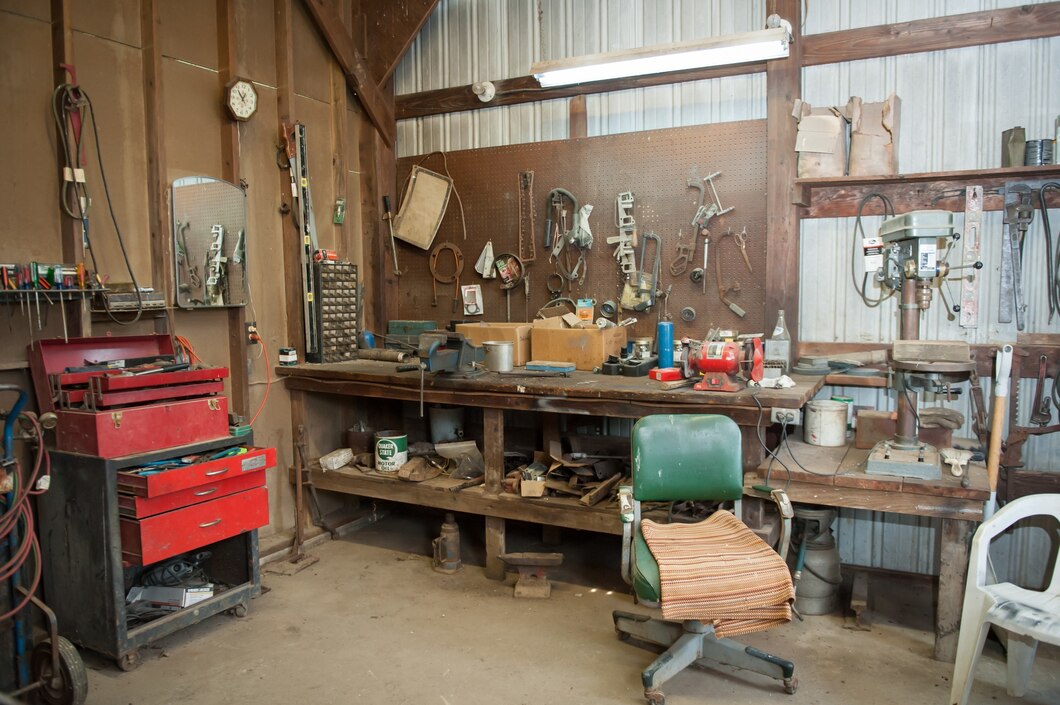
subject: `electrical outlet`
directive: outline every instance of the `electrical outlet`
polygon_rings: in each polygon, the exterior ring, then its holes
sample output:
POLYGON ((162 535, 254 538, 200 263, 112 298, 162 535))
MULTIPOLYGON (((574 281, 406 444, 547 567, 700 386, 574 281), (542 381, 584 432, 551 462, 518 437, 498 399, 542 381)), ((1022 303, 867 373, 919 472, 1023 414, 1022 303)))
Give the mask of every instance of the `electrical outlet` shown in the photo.
POLYGON ((245 327, 246 337, 248 345, 253 345, 258 344, 258 338, 259 334, 256 325, 256 321, 245 321, 245 327))
POLYGON ((801 409, 779 408, 775 407, 771 409, 770 418, 771 423, 782 423, 788 425, 801 425, 802 415, 801 409))

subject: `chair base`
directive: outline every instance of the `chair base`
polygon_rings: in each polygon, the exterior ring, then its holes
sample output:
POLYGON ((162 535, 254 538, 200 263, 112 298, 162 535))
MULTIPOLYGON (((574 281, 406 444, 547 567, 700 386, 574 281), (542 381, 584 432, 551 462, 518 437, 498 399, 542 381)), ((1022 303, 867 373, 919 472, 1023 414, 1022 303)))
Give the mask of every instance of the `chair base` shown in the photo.
POLYGON ((692 664, 707 667, 723 664, 765 675, 782 682, 785 691, 792 695, 798 686, 793 663, 730 639, 718 638, 712 626, 696 621, 677 623, 621 611, 613 611, 614 625, 620 639, 627 640, 631 637, 644 642, 661 646, 667 649, 642 674, 646 701, 652 705, 663 705, 666 699, 660 689, 663 683, 692 664))

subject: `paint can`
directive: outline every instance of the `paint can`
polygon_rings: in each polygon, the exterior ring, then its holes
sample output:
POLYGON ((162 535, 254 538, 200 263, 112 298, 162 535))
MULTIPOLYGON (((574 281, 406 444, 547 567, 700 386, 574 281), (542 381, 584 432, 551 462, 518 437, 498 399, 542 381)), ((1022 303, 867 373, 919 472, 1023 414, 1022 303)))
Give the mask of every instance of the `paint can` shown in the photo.
POLYGON ((278 364, 282 366, 292 366, 298 364, 297 351, 295 348, 287 347, 279 348, 278 364))
POLYGON ((408 460, 407 435, 397 430, 386 430, 375 433, 375 462, 376 470, 381 473, 396 473, 408 460))
POLYGON ((854 401, 853 397, 842 395, 834 395, 830 397, 832 401, 843 403, 847 405, 847 429, 854 429, 854 401))
POLYGON ((486 341, 482 344, 485 351, 485 365, 487 369, 493 372, 510 372, 513 368, 513 363, 514 343, 511 341, 486 341))
POLYGON ((846 445, 846 426, 848 405, 842 402, 827 400, 814 400, 807 403, 805 407, 804 440, 808 444, 820 446, 835 447, 846 445))

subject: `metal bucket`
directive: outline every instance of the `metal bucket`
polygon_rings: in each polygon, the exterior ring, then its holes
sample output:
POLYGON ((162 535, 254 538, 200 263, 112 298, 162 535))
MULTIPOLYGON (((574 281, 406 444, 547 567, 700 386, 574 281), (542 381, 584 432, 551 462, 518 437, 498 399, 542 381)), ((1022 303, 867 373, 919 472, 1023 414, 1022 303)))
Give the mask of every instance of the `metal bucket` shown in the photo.
POLYGON ((807 403, 805 407, 804 439, 806 443, 819 446, 838 447, 846 444, 846 433, 848 405, 842 402, 827 400, 815 400, 807 403))
POLYGON ((510 372, 513 368, 514 343, 511 341, 486 341, 482 344, 485 351, 485 365, 487 369, 493 372, 510 372))
POLYGON ((397 430, 386 430, 375 433, 375 467, 378 472, 385 473, 396 473, 408 460, 407 435, 397 430))

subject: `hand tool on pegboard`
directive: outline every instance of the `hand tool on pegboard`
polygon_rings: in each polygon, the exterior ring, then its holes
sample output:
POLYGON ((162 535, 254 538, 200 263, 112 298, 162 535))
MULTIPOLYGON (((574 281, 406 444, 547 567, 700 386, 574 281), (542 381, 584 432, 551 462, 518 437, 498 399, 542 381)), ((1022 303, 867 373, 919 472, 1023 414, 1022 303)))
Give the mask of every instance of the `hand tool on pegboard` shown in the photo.
MULTIPOLYGON (((965 210, 963 240, 963 262, 967 265, 973 265, 980 260, 981 230, 983 194, 982 186, 975 185, 967 187, 965 194, 965 210)), ((977 271, 961 278, 960 315, 959 325, 964 328, 976 328, 978 324, 978 310, 980 277, 977 271)))
POLYGON ((519 176, 519 190, 518 197, 519 215, 518 244, 519 256, 523 263, 527 264, 536 260, 536 242, 535 238, 533 188, 534 171, 522 171, 519 176))
MULTIPOLYGON (((746 311, 734 302, 728 299, 729 292, 738 293, 742 290, 740 284, 737 280, 727 285, 723 283, 720 252, 721 245, 726 238, 731 238, 739 244, 744 234, 736 234, 730 227, 718 239, 717 248, 718 252, 715 253, 715 269, 719 298, 733 313, 742 318, 746 316, 746 311)), ((750 273, 751 265, 745 255, 745 261, 750 273)))
POLYGON ((1017 330, 1024 331, 1026 307, 1022 281, 1022 255, 1025 235, 1033 219, 1034 211, 1029 190, 1022 186, 1006 187, 1004 226, 1005 230, 1003 244, 1001 266, 999 311, 998 322, 1009 323, 1015 318, 1017 330))
POLYGON ((393 216, 390 199, 390 195, 383 195, 383 209, 384 211, 383 218, 388 224, 389 233, 391 248, 393 259, 393 270, 395 276, 401 276, 403 271, 399 270, 395 237, 393 225, 393 216))
POLYGON ((464 264, 462 253, 458 246, 450 242, 442 242, 434 247, 429 258, 429 267, 432 277, 433 295, 432 306, 437 306, 437 283, 454 284, 454 292, 452 302, 452 313, 457 313, 460 299, 460 277, 462 273, 464 264), (443 273, 439 272, 438 263, 441 254, 446 251, 451 252, 453 260, 453 272, 443 273))
POLYGON ((511 290, 522 283, 525 273, 524 264, 518 256, 512 253, 503 253, 496 258, 494 265, 501 283, 501 289, 505 292, 506 300, 506 321, 511 323, 511 308, 510 304, 511 290))

